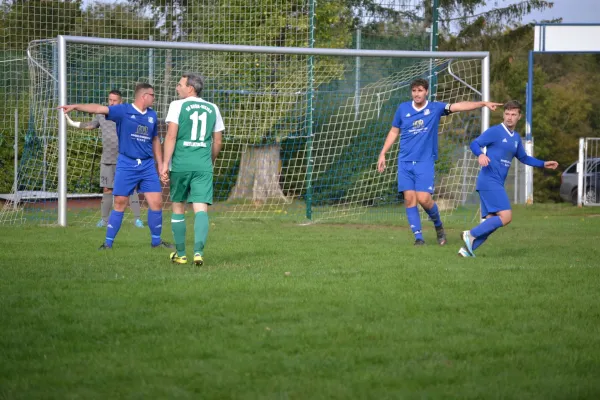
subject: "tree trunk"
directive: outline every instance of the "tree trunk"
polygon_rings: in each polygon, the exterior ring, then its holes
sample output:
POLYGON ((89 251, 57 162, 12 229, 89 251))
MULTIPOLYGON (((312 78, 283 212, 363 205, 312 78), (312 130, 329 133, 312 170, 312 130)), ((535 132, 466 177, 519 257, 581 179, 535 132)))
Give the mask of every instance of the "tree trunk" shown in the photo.
POLYGON ((248 199, 258 206, 275 201, 289 201, 282 192, 279 182, 280 174, 280 144, 267 145, 247 146, 242 154, 239 171, 236 183, 229 198, 230 200, 243 199, 248 199))

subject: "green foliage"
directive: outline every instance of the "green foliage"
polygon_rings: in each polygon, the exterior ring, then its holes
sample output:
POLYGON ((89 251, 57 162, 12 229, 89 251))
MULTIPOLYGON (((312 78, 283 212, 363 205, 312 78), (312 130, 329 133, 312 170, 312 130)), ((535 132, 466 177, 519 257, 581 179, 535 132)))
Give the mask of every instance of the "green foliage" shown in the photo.
MULTIPOLYGON (((20 165, 28 170, 29 189, 42 189, 44 168, 41 161, 42 135, 54 135, 56 131, 39 129, 40 122, 32 118, 32 111, 50 107, 46 93, 32 93, 26 51, 33 41, 47 41, 36 45, 36 50, 45 51, 47 59, 51 60, 54 47, 49 41, 60 35, 80 35, 134 39, 148 39, 148 35, 153 33, 155 23, 130 5, 103 3, 84 8, 81 1, 34 0, 30 1, 5 1, 0 7, 0 46, 2 50, 0 76, 0 116, 5 123, 0 129, 0 140, 2 144, 0 151, 0 193, 10 193, 13 183, 13 166, 14 110, 19 109, 20 165)), ((78 164, 69 166, 87 171, 84 180, 70 183, 69 191, 84 192, 97 192, 98 147, 83 143, 69 147, 69 161, 78 164)), ((94 82, 99 76, 106 77, 101 70, 103 64, 89 56, 85 61, 86 69, 73 74, 82 82, 94 82)), ((102 101, 107 91, 100 94, 82 87, 69 86, 69 99, 98 102, 102 101)), ((116 82, 107 77, 101 81, 109 91, 116 82)), ((50 168, 55 168, 55 160, 49 160, 50 168)), ((42 77, 34 75, 38 80, 42 77)))
MULTIPOLYGON (((535 155, 542 159, 550 159, 558 161, 564 169, 578 159, 578 138, 583 137, 598 137, 598 113, 600 89, 597 78, 600 71, 600 64, 597 58, 591 55, 557 55, 536 57, 537 75, 545 75, 543 81, 536 84, 534 93, 533 132, 535 143, 535 155)), ((559 201, 560 177, 556 174, 549 173, 539 170, 534 180, 537 197, 559 201)))
MULTIPOLYGON (((10 193, 13 187, 14 177, 14 133, 8 129, 2 129, 0 132, 0 193, 10 193)), ((22 132, 19 139, 19 155, 22 154, 24 142, 24 138, 22 132)))
MULTIPOLYGON (((281 46, 308 46, 309 28, 306 3, 295 0, 276 0, 250 1, 228 0, 203 4, 191 1, 137 0, 131 4, 117 3, 96 4, 86 8, 81 1, 4 1, 0 7, 0 33, 3 50, 2 61, 8 60, 0 73, 0 107, 5 121, 10 121, 15 108, 19 109, 21 131, 36 132, 29 124, 29 77, 25 66, 25 49, 32 40, 53 38, 61 34, 147 39, 150 34, 156 39, 281 46), (282 8, 280 13, 264 12, 276 6, 282 8)), ((213 101, 225 100, 234 106, 232 113, 252 115, 261 123, 250 130, 255 142, 291 140, 305 129, 303 117, 305 110, 307 71, 306 58, 301 62, 292 61, 291 57, 277 57, 266 55, 236 55, 235 64, 231 55, 224 54, 208 59, 172 59, 181 69, 188 65, 203 66, 215 63, 224 66, 207 74, 212 92, 236 85, 252 94, 233 93, 213 101), (283 95, 291 87, 300 89, 296 95, 283 95), (249 107, 250 102, 261 107, 249 107)), ((536 56, 533 122, 536 157, 556 159, 564 168, 577 158, 577 138, 584 136, 596 136, 600 126, 600 86, 596 83, 600 65, 600 56, 536 56)), ((512 1, 475 16, 475 12, 485 0, 441 0, 441 50, 489 50, 492 56, 491 89, 493 99, 503 101, 514 98, 524 102, 527 76, 527 54, 532 42, 532 26, 518 24, 524 15, 552 7, 552 2, 538 0, 512 1)), ((427 48, 429 37, 423 33, 431 18, 431 1, 423 1, 424 18, 417 12, 394 9, 389 2, 370 0, 324 0, 316 3, 315 36, 317 47, 354 47, 353 36, 355 28, 360 27, 363 33, 362 48, 427 48)), ((315 58, 315 89, 325 89, 347 78, 348 66, 336 61, 315 58)), ((535 201, 558 200, 559 174, 535 170, 535 201)), ((68 94, 84 101, 100 101, 103 93, 81 90, 68 94)), ((11 147, 3 147, 0 156, 1 165, 11 169, 13 156, 11 147)), ((147 72, 130 68, 125 79, 141 80, 147 72)), ((108 76, 94 59, 89 59, 86 69, 108 76)), ((168 54, 156 51, 155 58, 162 68, 167 64, 168 54)), ((1 134, 5 141, 13 135, 11 124, 5 124, 1 134)), ((501 122, 501 113, 492 113, 492 123, 501 122)), ((108 77, 102 91, 113 85, 114 77, 108 77)), ((319 116, 315 115, 314 132, 318 132, 319 116)), ((403 67, 396 65, 384 65, 379 70, 403 67)), ((524 132, 524 118, 517 128, 524 132)), ((6 180, 13 174, 5 168, 6 180)), ((364 173, 357 170, 356 178, 364 173)), ((295 165, 301 171, 304 165, 295 165)))
MULTIPOLYGON (((533 119, 532 131, 534 139, 534 156, 542 159, 558 161, 561 166, 557 173, 535 169, 534 196, 536 201, 559 201, 560 172, 578 158, 578 137, 597 136, 600 128, 600 85, 597 78, 600 73, 600 58, 596 55, 537 55, 535 59, 534 78, 533 119)), ((532 25, 518 26, 512 29, 502 25, 477 20, 475 25, 455 36, 448 36, 441 44, 442 50, 487 50, 491 52, 491 91, 492 99, 501 102, 516 98, 525 106, 525 87, 528 77, 528 52, 532 49, 533 33, 532 25)), ((492 113, 491 124, 502 122, 502 113, 492 113)), ((525 115, 516 128, 523 136, 525 127, 525 115)))
POLYGON ((6 49, 25 49, 32 40, 53 38, 61 34, 66 34, 75 30, 82 14, 80 1, 56 1, 30 0, 32 1, 14 2, 11 7, 4 10, 1 36, 3 40, 0 46, 6 49))
MULTIPOLYGON (((511 1, 507 4, 500 6, 497 2, 494 7, 480 13, 474 13, 480 8, 488 5, 487 0, 440 0, 440 26, 447 31, 454 30, 459 30, 458 37, 476 39, 477 34, 484 25, 489 30, 496 30, 495 34, 503 31, 508 27, 517 27, 524 16, 529 14, 534 11, 542 11, 552 7, 554 3, 550 1, 540 0, 516 0, 516 2, 511 1)), ((431 6, 432 2, 428 0, 424 0, 428 20, 431 20, 431 6)))
POLYGON ((75 35, 95 37, 105 37, 122 39, 143 40, 149 40, 150 36, 159 39, 160 31, 155 25, 155 21, 147 16, 142 10, 130 4, 108 3, 96 3, 83 10, 82 16, 76 27, 71 34, 75 35))
POLYGON ((26 111, 29 103, 29 93, 15 93, 14 88, 18 87, 18 83, 23 81, 28 78, 27 69, 27 62, 18 51, 4 50, 0 56, 0 62, 2 67, 0 70, 0 119, 2 123, 0 127, 0 193, 9 193, 13 187, 14 175, 14 148, 15 126, 15 111, 18 111, 19 156, 23 153, 28 114, 26 111))
MULTIPOLYGON (((248 124, 233 123, 227 133, 235 137, 246 137, 252 143, 259 144, 271 140, 280 141, 303 127, 289 121, 294 120, 304 123, 300 117, 305 114, 311 72, 313 77, 313 88, 340 77, 342 70, 341 61, 328 58, 315 58, 310 71, 308 57, 289 55, 234 53, 216 53, 209 58, 194 52, 186 62, 208 77, 207 87, 213 92, 229 91, 227 101, 234 106, 229 112, 238 121, 243 121, 248 124)), ((322 47, 347 47, 351 41, 352 17, 350 11, 341 0, 326 1, 319 5, 319 11, 314 18, 315 32, 311 32, 311 17, 303 6, 306 2, 295 0, 276 0, 241 3, 235 0, 228 0, 206 7, 194 7, 190 4, 181 4, 185 9, 185 17, 177 22, 180 27, 181 37, 189 41, 250 45, 296 47, 310 47, 310 38, 314 33, 316 42, 322 47)), ((166 16, 170 12, 160 2, 157 11, 166 16)), ((219 98, 213 100, 219 104, 219 98)))

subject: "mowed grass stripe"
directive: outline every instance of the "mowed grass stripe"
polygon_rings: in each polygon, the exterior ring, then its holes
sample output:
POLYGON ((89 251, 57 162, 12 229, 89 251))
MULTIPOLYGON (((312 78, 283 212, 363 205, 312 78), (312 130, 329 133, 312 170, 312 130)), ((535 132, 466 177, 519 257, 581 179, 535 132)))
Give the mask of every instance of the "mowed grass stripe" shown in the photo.
MULTIPOLYGON (((600 307, 597 300, 600 283, 600 220, 572 207, 540 206, 515 209, 515 222, 497 233, 478 251, 476 259, 463 259, 456 256, 459 232, 472 224, 448 223, 449 246, 435 246, 435 231, 425 222, 427 247, 414 248, 410 232, 403 225, 317 224, 308 226, 272 221, 235 221, 213 218, 204 267, 174 266, 168 260, 168 250, 150 250, 148 231, 125 226, 111 252, 97 252, 104 233, 97 228, 0 228, 0 357, 0 397, 5 398, 447 398, 599 398, 600 392, 600 307)), ((189 247, 193 229, 188 218, 189 247)), ((164 237, 171 238, 167 221, 164 237)))

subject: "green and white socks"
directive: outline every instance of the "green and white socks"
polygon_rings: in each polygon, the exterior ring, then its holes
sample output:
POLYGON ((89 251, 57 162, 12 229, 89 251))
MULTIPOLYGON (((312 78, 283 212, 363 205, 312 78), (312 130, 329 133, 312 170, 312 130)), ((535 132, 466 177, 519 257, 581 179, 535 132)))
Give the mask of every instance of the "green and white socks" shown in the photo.
POLYGON ((172 213, 171 224, 177 255, 179 257, 185 256, 185 241, 186 231, 185 214, 178 214, 172 213))
MULTIPOLYGON (((207 212, 201 211, 195 214, 194 231, 194 254, 204 255, 204 249, 207 239, 209 227, 209 221, 207 212)), ((171 222, 172 230, 178 257, 182 257, 185 256, 186 224, 185 221, 185 214, 172 214, 171 222)))
POLYGON ((204 254, 204 249, 207 239, 209 227, 209 221, 207 212, 201 211, 195 214, 194 233, 195 237, 194 244, 194 254, 198 253, 203 256, 204 254))

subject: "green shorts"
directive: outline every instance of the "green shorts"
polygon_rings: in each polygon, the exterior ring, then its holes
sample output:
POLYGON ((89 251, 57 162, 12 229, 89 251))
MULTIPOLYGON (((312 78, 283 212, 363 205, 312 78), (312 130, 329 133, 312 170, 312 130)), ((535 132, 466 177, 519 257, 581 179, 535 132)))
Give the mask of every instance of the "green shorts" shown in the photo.
POLYGON ((205 203, 211 205, 213 201, 213 172, 171 172, 170 174, 170 197, 172 202, 205 203))

